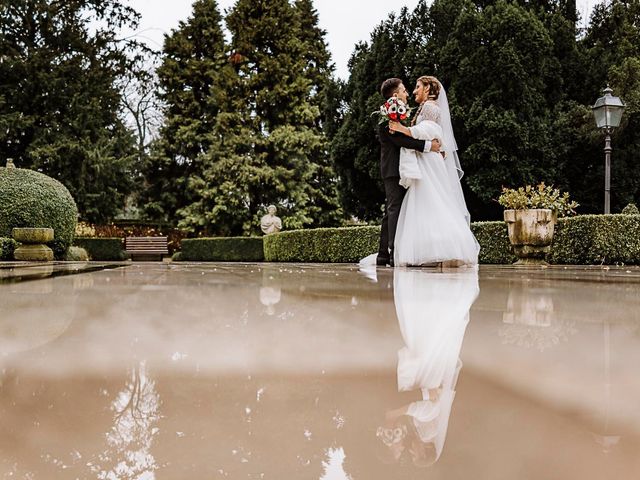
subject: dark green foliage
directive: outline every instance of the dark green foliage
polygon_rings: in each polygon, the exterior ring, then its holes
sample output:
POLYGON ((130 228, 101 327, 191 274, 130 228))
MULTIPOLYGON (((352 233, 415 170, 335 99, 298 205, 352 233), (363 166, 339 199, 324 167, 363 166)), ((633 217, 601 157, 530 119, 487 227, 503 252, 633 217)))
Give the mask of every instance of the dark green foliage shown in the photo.
POLYGON ((158 139, 152 147, 151 155, 143 169, 146 187, 140 194, 146 217, 162 221, 172 220, 178 210, 191 204, 194 200, 195 192, 189 181, 193 178, 202 178, 203 170, 201 155, 208 151, 214 139, 211 135, 217 122, 217 117, 227 96, 231 95, 229 74, 233 72, 228 63, 224 38, 221 26, 222 18, 215 0, 197 0, 192 6, 192 15, 165 38, 162 55, 162 62, 157 71, 159 86, 159 96, 164 105, 164 122, 158 139))
POLYGON ((264 240, 265 261, 294 262, 349 263, 357 262, 362 258, 377 251, 380 232, 380 226, 364 227, 325 228, 282 232, 278 234, 266 236, 264 240))
POLYGON ((17 166, 38 170, 61 181, 76 199, 82 218, 100 223, 114 217, 124 204, 124 198, 133 186, 132 179, 134 140, 120 117, 121 92, 117 83, 131 72, 134 55, 128 54, 140 46, 134 40, 122 40, 118 31, 123 26, 136 28, 137 14, 119 0, 67 0, 60 2, 45 0, 1 0, 0 5, 0 79, 0 158, 13 158, 17 166))
POLYGON ((0 261, 8 261, 13 260, 13 253, 16 247, 16 242, 11 238, 6 238, 0 237, 0 261))
POLYGON ((490 221, 488 222, 476 222, 471 224, 472 231, 481 247, 479 255, 479 264, 513 264, 517 259, 512 251, 508 236, 507 226, 505 222, 501 221, 490 221))
POLYGON ((630 203, 623 208, 621 212, 622 214, 631 215, 639 215, 640 211, 636 205, 632 203, 630 203))
MULTIPOLYGON (((587 264, 640 264, 640 215, 584 215, 560 219, 557 224, 551 253, 548 259, 549 263, 582 265, 587 264)), ((376 251, 378 246, 379 227, 348 227, 350 228, 317 229, 290 231, 268 236, 264 239, 265 261, 353 263, 376 251)), ((479 260, 480 264, 511 264, 517 260, 513 253, 509 242, 506 224, 501 221, 471 223, 471 228, 481 247, 479 260)))
MULTIPOLYGON (((342 90, 348 107, 342 120, 342 124, 332 142, 331 149, 332 159, 339 178, 338 188, 341 203, 346 213, 368 220, 379 219, 382 214, 381 206, 384 202, 384 194, 379 165, 380 147, 376 136, 377 120, 371 113, 377 110, 384 100, 379 92, 381 83, 388 77, 398 77, 404 79, 408 90, 412 89, 409 73, 416 60, 410 58, 405 53, 410 46, 409 35, 411 28, 397 28, 396 22, 405 25, 412 25, 418 29, 412 33, 418 39, 424 25, 420 22, 411 23, 412 20, 407 10, 403 9, 398 17, 392 15, 372 32, 370 43, 361 43, 357 45, 349 63, 351 75, 346 85, 342 90)), ((428 49, 421 49, 423 53, 428 49)))
POLYGON ((74 200, 67 189, 57 180, 35 171, 23 169, 9 169, 0 167, 0 237, 11 237, 13 227, 54 228, 54 242, 49 245, 53 250, 57 259, 63 258, 74 237, 78 211, 74 200))
POLYGON ((122 261, 127 259, 127 255, 123 248, 123 238, 109 238, 105 237, 101 238, 85 237, 74 239, 74 245, 83 248, 88 254, 91 260, 96 261, 122 261))
POLYGON ((350 62, 350 77, 342 91, 347 108, 339 131, 332 142, 332 154, 339 177, 340 197, 346 212, 365 219, 379 218, 384 197, 378 171, 378 147, 370 114, 382 100, 378 92, 380 84, 386 77, 399 76, 411 91, 417 77, 427 74, 437 76, 447 89, 460 157, 465 174, 462 183, 473 219, 498 219, 502 212, 495 202, 502 186, 510 187, 543 181, 568 191, 581 204, 580 213, 601 212, 604 177, 603 134, 597 131, 590 107, 608 81, 627 105, 623 125, 613 135, 612 180, 612 210, 619 211, 625 204, 640 199, 640 171, 636 167, 640 145, 640 2, 621 0, 597 4, 589 26, 584 33, 577 30, 575 1, 530 2, 519 0, 436 0, 430 5, 420 1, 414 11, 392 15, 374 30, 369 41, 356 46, 350 62))
POLYGON ((334 86, 330 82, 331 67, 323 32, 317 25, 317 14, 308 0, 298 0, 292 4, 286 0, 238 0, 225 21, 232 37, 229 61, 224 67, 224 97, 210 136, 210 148, 202 155, 203 175, 191 177, 190 188, 195 194, 194 201, 179 212, 183 218, 180 225, 191 230, 228 236, 257 233, 260 218, 270 203, 277 206, 286 229, 337 224, 340 214, 337 203, 334 177, 327 153, 327 141, 321 127, 325 118, 329 124, 333 117, 322 108, 322 101, 334 86))
POLYGON ((65 261, 72 261, 76 262, 81 261, 88 261, 89 257, 88 252, 83 248, 75 246, 71 246, 68 250, 65 257, 65 261))
POLYGON ((182 249, 178 258, 173 260, 182 261, 217 261, 240 262, 251 262, 262 261, 264 258, 262 237, 215 237, 211 238, 183 239, 182 243, 182 249))
POLYGON ((550 263, 569 264, 640 264, 640 215, 629 215, 615 214, 613 215, 584 215, 560 220, 556 226, 552 251, 548 259, 550 263))

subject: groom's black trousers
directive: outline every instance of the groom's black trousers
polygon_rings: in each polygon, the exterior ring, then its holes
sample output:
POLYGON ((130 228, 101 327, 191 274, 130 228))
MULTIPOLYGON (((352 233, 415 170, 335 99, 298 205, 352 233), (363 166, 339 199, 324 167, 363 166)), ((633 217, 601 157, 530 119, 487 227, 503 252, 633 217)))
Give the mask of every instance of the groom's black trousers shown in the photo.
POLYGON ((385 211, 382 222, 379 246, 378 258, 382 260, 393 259, 395 237, 399 215, 403 199, 406 193, 406 189, 399 184, 400 177, 384 178, 384 185, 386 198, 385 211))

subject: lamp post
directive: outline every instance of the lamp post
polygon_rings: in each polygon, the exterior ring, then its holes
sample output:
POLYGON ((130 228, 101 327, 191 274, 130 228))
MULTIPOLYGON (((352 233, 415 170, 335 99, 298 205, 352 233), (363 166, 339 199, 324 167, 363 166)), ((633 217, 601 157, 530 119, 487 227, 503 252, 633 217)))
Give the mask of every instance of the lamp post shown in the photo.
POLYGON ((608 85, 603 91, 604 96, 598 99, 592 108, 595 118, 597 127, 603 130, 606 134, 605 141, 605 191, 604 214, 610 214, 610 187, 611 153, 612 149, 611 144, 611 135, 614 129, 619 126, 625 106, 621 99, 612 95, 613 91, 608 85))

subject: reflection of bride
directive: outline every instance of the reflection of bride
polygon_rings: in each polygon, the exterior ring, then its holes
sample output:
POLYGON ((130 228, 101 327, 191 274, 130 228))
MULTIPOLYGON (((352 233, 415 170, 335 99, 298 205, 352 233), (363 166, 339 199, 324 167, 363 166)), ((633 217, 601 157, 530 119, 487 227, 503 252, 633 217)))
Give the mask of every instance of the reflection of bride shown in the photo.
POLYGON ((395 460, 407 455, 416 466, 432 465, 441 455, 445 439, 459 372, 462 364, 459 358, 463 338, 469 318, 469 310, 479 293, 477 271, 461 271, 454 273, 440 273, 397 269, 394 273, 394 298, 399 324, 405 345, 398 353, 398 391, 420 390, 422 399, 403 407, 387 412, 385 426, 378 428, 377 435, 386 446, 395 460))

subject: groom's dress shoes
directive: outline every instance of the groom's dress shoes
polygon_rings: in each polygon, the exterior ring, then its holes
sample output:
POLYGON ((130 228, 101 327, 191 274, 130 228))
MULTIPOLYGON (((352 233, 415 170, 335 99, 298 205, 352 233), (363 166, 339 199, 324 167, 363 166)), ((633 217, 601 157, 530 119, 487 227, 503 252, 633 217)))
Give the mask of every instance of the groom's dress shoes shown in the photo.
POLYGON ((390 264, 391 263, 391 259, 386 257, 381 257, 383 256, 378 255, 376 259, 376 265, 379 266, 386 266, 390 264))

